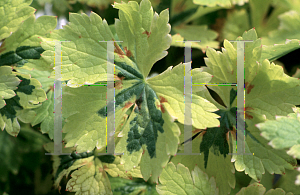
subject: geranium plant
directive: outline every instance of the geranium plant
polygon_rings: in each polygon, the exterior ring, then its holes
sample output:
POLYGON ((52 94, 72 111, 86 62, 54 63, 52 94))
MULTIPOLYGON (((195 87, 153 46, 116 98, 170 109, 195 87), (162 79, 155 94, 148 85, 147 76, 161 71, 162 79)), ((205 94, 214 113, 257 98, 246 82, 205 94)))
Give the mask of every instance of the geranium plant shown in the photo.
MULTIPOLYGON (((57 17, 45 15, 36 18, 34 6, 39 9, 44 5, 42 1, 19 0, 11 1, 0 1, 0 93, 2 98, 0 102, 0 149, 1 153, 0 162, 0 193, 15 194, 11 182, 14 174, 22 173, 22 169, 40 170, 42 159, 48 159, 44 153, 51 153, 53 186, 55 190, 51 192, 37 188, 35 194, 63 193, 61 189, 75 194, 204 194, 300 194, 300 174, 297 168, 297 159, 300 159, 299 137, 300 129, 300 93, 299 68, 288 72, 278 60, 300 47, 300 4, 291 0, 280 1, 238 0, 152 1, 148 0, 121 2, 64 1, 59 13, 74 9, 83 2, 81 12, 68 14, 68 24, 56 30, 57 17), (237 129, 237 95, 242 93, 237 82, 238 54, 237 41, 249 41, 244 46, 244 115, 242 121, 245 125, 243 131, 244 154, 235 156, 238 132, 242 129, 237 129), (183 49, 187 40, 195 40, 190 45, 204 61, 204 65, 192 63, 190 94, 187 91, 186 67, 190 64, 189 59, 180 58, 181 62, 172 64, 167 51, 176 48, 182 49, 178 56, 184 56, 183 49), (118 11, 118 18, 110 24, 100 16, 104 9, 114 9, 118 11), (110 78, 114 79, 114 99, 107 101, 110 78), (191 124, 186 123, 187 93, 191 96, 190 108, 191 124), (107 128, 110 119, 108 111, 112 107, 114 111, 113 121, 114 125, 113 135, 107 128), (204 21, 215 14, 227 12, 226 16, 215 20, 214 24, 204 21), (58 134, 62 135, 62 150, 58 156, 55 147, 58 134), (184 155, 187 144, 192 144, 192 155, 184 155), (186 140, 186 125, 192 128, 191 137, 186 140), (159 65, 165 68, 157 74, 152 70, 159 65), (108 63, 108 55, 113 56, 114 64, 108 63), (59 118, 62 129, 55 128, 59 118), (60 103, 62 112, 59 116, 57 108, 60 103), (30 161, 38 162, 25 168, 30 161), (90 12, 84 13, 90 6, 94 9, 90 12), (113 50, 109 50, 109 42, 113 43, 113 50), (115 153, 110 153, 111 143, 115 153), (58 89, 57 82, 63 86, 58 89), (62 93, 61 97, 54 93, 62 93)), ((53 0, 53 9, 57 11, 58 2, 53 0)), ((28 178, 27 183, 33 182, 28 178)))

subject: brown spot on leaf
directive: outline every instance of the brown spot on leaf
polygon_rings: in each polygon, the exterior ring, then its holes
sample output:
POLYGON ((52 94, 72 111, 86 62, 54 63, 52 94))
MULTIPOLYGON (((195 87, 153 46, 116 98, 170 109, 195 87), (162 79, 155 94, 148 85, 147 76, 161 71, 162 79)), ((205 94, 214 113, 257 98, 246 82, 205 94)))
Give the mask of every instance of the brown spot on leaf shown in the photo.
POLYGON ((249 114, 249 110, 254 110, 254 109, 250 107, 246 107, 244 108, 245 112, 245 118, 248 119, 253 119, 253 116, 249 114))
POLYGON ((162 104, 157 104, 156 106, 161 109, 162 113, 165 113, 165 110, 162 104))
POLYGON ((114 52, 118 54, 120 58, 124 58, 123 54, 124 56, 124 53, 117 43, 115 42, 114 41, 114 45, 115 47, 114 52))
POLYGON ((143 34, 147 34, 148 37, 148 39, 151 34, 151 32, 148 32, 147 30, 142 33, 143 34))
POLYGON ((164 108, 162 103, 167 102, 167 101, 164 97, 160 96, 159 95, 160 100, 160 104, 156 106, 159 107, 161 109, 162 113, 165 113, 165 108, 164 108))
POLYGON ((165 97, 159 96, 161 104, 162 103, 166 102, 168 101, 164 98, 165 97))
POLYGON ((131 107, 133 104, 132 102, 126 102, 124 107, 121 109, 123 110, 131 107))
POLYGON ((254 87, 255 86, 250 84, 249 86, 249 82, 246 82, 245 85, 246 91, 247 89, 247 94, 249 94, 254 87))
POLYGON ((253 116, 249 115, 251 114, 245 113, 245 118, 248 119, 253 119, 253 116))
POLYGON ((133 55, 131 51, 126 48, 128 47, 124 47, 125 52, 127 57, 132 57, 133 55))
POLYGON ((125 77, 124 76, 118 77, 116 74, 115 76, 116 82, 114 83, 114 87, 117 89, 121 89, 123 85, 122 81, 125 77))

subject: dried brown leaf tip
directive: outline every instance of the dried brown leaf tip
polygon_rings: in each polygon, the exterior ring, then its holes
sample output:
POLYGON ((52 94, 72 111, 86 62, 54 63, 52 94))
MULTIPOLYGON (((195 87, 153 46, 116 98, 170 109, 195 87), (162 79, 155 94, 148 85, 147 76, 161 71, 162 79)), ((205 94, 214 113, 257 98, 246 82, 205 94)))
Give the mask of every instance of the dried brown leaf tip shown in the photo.
POLYGON ((142 33, 143 34, 147 34, 148 37, 148 39, 151 34, 151 32, 148 32, 147 30, 142 33))

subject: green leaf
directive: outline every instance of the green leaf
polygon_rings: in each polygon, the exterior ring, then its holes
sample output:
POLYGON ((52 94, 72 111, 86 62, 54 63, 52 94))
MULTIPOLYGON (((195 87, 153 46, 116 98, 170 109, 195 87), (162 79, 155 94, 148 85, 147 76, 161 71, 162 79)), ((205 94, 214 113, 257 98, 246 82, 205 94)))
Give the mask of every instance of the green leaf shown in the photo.
POLYGON ((103 0, 99 1, 95 0, 79 0, 77 1, 83 4, 87 4, 90 7, 96 7, 100 9, 100 10, 107 9, 107 7, 111 4, 109 3, 113 3, 113 1, 111 0, 103 0))
MULTIPOLYGON (((233 165, 231 161, 231 156, 227 154, 225 159, 223 155, 222 156, 218 150, 211 147, 207 162, 207 168, 204 167, 205 161, 205 157, 203 154, 199 155, 177 155, 172 157, 171 161, 175 164, 181 163, 185 166, 189 168, 190 171, 192 171, 196 165, 208 175, 208 177, 215 177, 216 185, 219 189, 219 195, 225 195, 231 192, 231 188, 235 188, 235 175, 233 174, 235 171, 233 165)), ((204 138, 200 135, 193 139, 192 144, 192 153, 200 153, 199 147, 204 138)), ((183 125, 180 125, 182 132, 183 130, 183 125)), ((193 132, 197 132, 196 128, 193 132)), ((177 152, 181 154, 181 151, 177 152)))
MULTIPOLYGON (((166 71, 155 77, 148 79, 149 84, 159 97, 162 104, 169 114, 183 124, 184 122, 184 96, 182 95, 184 92, 184 72, 185 64, 179 64, 172 69, 170 66, 166 71)), ((192 106, 191 104, 192 112, 193 126, 197 128, 202 129, 209 127, 214 127, 219 125, 218 117, 215 113, 210 113, 218 110, 213 104, 195 94, 192 94, 192 106)), ((193 83, 206 83, 210 81, 211 77, 210 75, 197 68, 192 70, 192 75, 193 83)))
POLYGON ((300 126, 300 115, 299 113, 295 113, 285 117, 281 117, 277 116, 275 120, 269 120, 262 123, 257 124, 256 127, 260 129, 262 131, 261 135, 265 138, 270 141, 269 143, 273 148, 278 149, 284 149, 291 148, 287 152, 288 154, 293 156, 295 158, 300 158, 300 147, 299 140, 300 142, 300 137, 298 137, 300 126))
MULTIPOLYGON (((251 15, 251 25, 253 28, 254 26, 257 33, 260 37, 268 36, 269 32, 277 29, 279 24, 278 16, 283 13, 290 10, 286 8, 287 7, 281 5, 278 3, 274 3, 274 1, 270 0, 261 1, 259 0, 250 0, 249 3, 251 12, 250 17, 251 15), (270 9, 272 9, 271 13, 270 9)), ((249 29, 245 29, 243 30, 247 30, 249 29)))
POLYGON ((19 86, 20 80, 13 74, 12 73, 12 68, 8 66, 2 66, 4 67, 0 67, 0 96, 2 97, 0 103, 0 109, 4 107, 6 104, 4 99, 9 99, 15 96, 16 95, 14 91, 15 89, 16 91, 18 84, 19 86))
POLYGON ((293 195, 293 193, 287 193, 280 188, 272 189, 271 189, 265 193, 266 190, 264 186, 260 184, 256 183, 254 184, 252 184, 247 187, 242 188, 239 193, 236 194, 239 195, 250 195, 254 194, 259 195, 293 195))
MULTIPOLYGON (((71 178, 68 182, 66 188, 67 191, 74 192, 79 195, 84 194, 89 195, 96 194, 103 195, 112 194, 109 179, 100 160, 94 156, 94 152, 88 152, 78 153, 74 151, 74 148, 63 148, 63 153, 72 153, 69 155, 53 156, 54 163, 53 164, 54 186, 60 190, 60 181, 64 176, 68 177, 71 172, 71 178)), ((54 146, 54 142, 50 142, 43 147, 49 152, 53 152, 54 146)))
MULTIPOLYGON (((279 180, 280 182, 281 176, 282 175, 276 174, 271 174, 267 172, 266 171, 259 183, 263 185, 267 191, 271 189, 275 189, 278 183, 279 180), (276 180, 276 184, 275 182, 276 180)), ((248 184, 243 186, 244 187, 245 187, 251 184, 257 183, 257 181, 253 179, 252 179, 250 183, 248 183, 248 184)), ((241 188, 237 191, 237 192, 241 190, 241 188)), ((242 171, 241 173, 245 175, 242 171)), ((247 174, 246 176, 250 178, 247 174)))
POLYGON ((31 76, 31 77, 36 79, 42 84, 42 88, 46 93, 50 88, 53 92, 53 89, 54 79, 50 78, 50 73, 49 71, 31 70, 25 69, 22 67, 17 69, 17 72, 23 74, 27 74, 31 76))
MULTIPOLYGON (((281 67, 270 63, 266 60, 261 64, 258 62, 261 55, 260 39, 258 39, 255 30, 253 29, 243 34, 238 40, 254 40, 254 43, 247 43, 245 49, 245 97, 247 100, 245 103, 247 134, 245 145, 246 153, 254 153, 254 155, 236 155, 232 156, 232 162, 235 162, 235 166, 238 171, 243 171, 255 180, 260 180, 266 168, 267 172, 280 174, 287 169, 293 169, 294 161, 283 151, 278 151, 273 149, 267 145, 266 141, 259 136, 258 129, 253 125, 268 119, 274 119, 276 114, 283 113, 289 114, 293 110, 290 108, 300 103, 299 93, 299 81, 284 74, 281 67)), ((217 52, 212 49, 207 49, 207 54, 208 58, 205 60, 207 67, 203 69, 214 76, 210 83, 236 83, 236 62, 237 58, 236 49, 236 43, 232 44, 225 40, 222 52, 217 52)), ((230 92, 233 87, 217 86, 208 86, 213 90, 221 97, 226 107, 220 110, 230 110, 235 103, 230 96, 230 92)), ((204 90, 197 93, 210 100, 208 93, 204 90)), ((235 148, 235 140, 229 140, 233 148, 235 148)), ((228 123, 235 127, 234 120, 229 120, 228 123)))
POLYGON ((298 170, 287 170, 285 174, 283 174, 278 182, 278 186, 277 187, 281 188, 287 192, 290 192, 296 195, 297 194, 299 193, 300 187, 298 182, 297 184, 297 177, 299 180, 299 167, 298 170))
MULTIPOLYGON (((92 151, 96 147, 100 149, 106 145, 106 120, 101 117, 97 112, 98 110, 106 105, 106 87, 100 86, 83 86, 79 88, 62 87, 62 116, 66 119, 66 123, 63 127, 63 133, 65 133, 64 141, 67 143, 65 147, 71 147, 75 145, 77 146, 76 150, 79 152, 92 151)), ((117 117, 118 112, 116 112, 117 117)))
POLYGON ((300 41, 296 39, 292 39, 294 40, 285 40, 287 41, 283 44, 265 45, 262 46, 262 53, 260 61, 262 63, 263 60, 267 59, 271 62, 276 60, 281 57, 284 56, 293 51, 300 48, 300 41))
POLYGON ((233 130, 234 126, 235 126, 236 114, 237 109, 234 107, 228 111, 224 110, 220 110, 216 112, 215 113, 221 116, 220 121, 220 127, 208 128, 205 132, 203 136, 203 140, 200 145, 200 152, 203 152, 205 157, 204 156, 205 164, 205 168, 207 167, 207 163, 210 150, 211 146, 212 147, 216 150, 217 149, 220 153, 222 155, 226 158, 226 156, 229 152, 229 146, 228 141, 230 140, 227 140, 226 135, 229 131, 233 130))
POLYGON ((13 51, 4 54, 0 56, 1 62, 0 61, 0 66, 5 65, 13 65, 18 64, 16 65, 21 66, 28 62, 26 61, 29 59, 38 59, 40 58, 40 54, 44 51, 41 47, 35 47, 24 46, 17 48, 15 52, 11 52, 13 51))
POLYGON ((51 89, 47 94, 47 100, 39 107, 35 109, 34 110, 36 114, 35 118, 32 120, 31 125, 34 126, 40 123, 41 123, 40 128, 42 133, 46 133, 48 134, 50 139, 52 140, 54 136, 54 93, 51 89))
MULTIPOLYGON (((292 112, 291 106, 300 104, 300 100, 299 95, 300 91, 299 81, 295 78, 290 77, 284 74, 281 67, 272 63, 270 64, 268 60, 263 61, 261 64, 256 62, 260 59, 261 54, 260 39, 258 39, 254 29, 244 33, 243 38, 239 38, 238 40, 254 40, 254 43, 246 43, 245 54, 245 95, 247 100, 246 103, 246 119, 251 120, 256 117, 265 117, 268 119, 274 119, 275 115, 283 113, 287 114, 292 112), (268 102, 263 100, 268 99, 268 102)), ((235 50, 236 42, 234 46, 226 40, 224 42, 225 49, 223 49, 223 53, 218 53, 214 50, 208 48, 207 53, 208 58, 206 61, 207 68, 203 70, 206 71, 214 76, 210 83, 236 83, 236 48, 235 50), (226 66, 223 65, 225 62, 226 66)), ((231 87, 217 87, 211 86, 210 88, 216 92, 221 98, 226 106, 226 107, 230 107, 229 95, 231 87)))
MULTIPOLYGON (((165 1, 169 3, 168 5, 166 2, 164 9, 169 8, 170 8, 170 23, 172 27, 177 26, 184 23, 186 24, 188 19, 194 15, 198 9, 199 6, 195 5, 192 1, 172 0, 174 1, 165 1)), ((173 34, 172 32, 171 34, 173 34)))
POLYGON ((219 5, 219 6, 224 7, 229 7, 235 4, 239 4, 237 5, 241 6, 248 2, 248 0, 193 0, 194 3, 200 5, 208 6, 211 7, 219 5))
POLYGON ((227 39, 228 40, 233 40, 240 35, 244 33, 244 31, 250 29, 250 24, 248 14, 246 10, 245 9, 237 10, 235 9, 233 12, 229 13, 229 14, 225 22, 222 32, 222 37, 227 39))
MULTIPOLYGON (((168 49, 171 43, 171 37, 168 33, 170 32, 170 26, 168 23, 168 10, 161 11, 160 15, 154 14, 149 1, 143 0, 140 5, 133 1, 126 4, 124 3, 120 4, 116 3, 115 8, 119 9, 120 20, 116 20, 115 27, 118 36, 122 42, 121 47, 115 43, 115 61, 124 62, 134 68, 138 68, 138 72, 146 78, 151 68, 155 62, 167 55, 166 49, 168 49)), ((73 84, 94 83, 98 81, 103 81, 107 80, 107 76, 106 71, 107 67, 106 58, 106 43, 98 42, 104 40, 114 40, 114 37, 105 20, 102 20, 96 13, 91 13, 90 17, 84 14, 70 14, 70 24, 66 26, 62 29, 51 33, 51 38, 58 40, 70 40, 70 42, 62 43, 62 80, 69 80, 67 84, 73 84), (90 49, 86 48, 87 44, 90 49)), ((51 50, 43 53, 43 58, 49 63, 53 63, 54 59, 54 43, 45 43, 41 43, 45 50, 51 50)))
POLYGON ((207 29, 207 25, 200 25, 202 26, 196 25, 181 25, 174 28, 173 29, 175 33, 179 33, 172 36, 172 46, 178 46, 183 47, 185 46, 184 42, 181 41, 186 40, 191 40, 202 41, 200 42, 193 42, 191 46, 193 48, 197 48, 203 50, 201 51, 205 51, 207 47, 218 48, 219 48, 219 44, 217 41, 213 41, 217 38, 218 34, 214 31, 207 29))
POLYGON ((243 187, 248 186, 251 180, 251 178, 247 175, 242 172, 240 172, 236 171, 235 173, 236 183, 235 187, 231 190, 230 195, 236 195, 242 188, 243 187))
POLYGON ((249 136, 247 136, 245 142, 245 153, 254 153, 254 155, 234 155, 232 161, 235 162, 235 167, 237 171, 245 171, 245 174, 248 174, 249 176, 257 181, 261 180, 262 176, 265 172, 265 170, 272 174, 277 173, 275 174, 280 174, 284 173, 288 169, 293 169, 293 166, 287 162, 289 160, 286 155, 284 151, 278 151, 266 146, 268 145, 264 142, 262 143, 258 143, 249 136))
POLYGON ((205 173, 198 168, 198 166, 195 166, 194 170, 190 173, 188 168, 183 165, 179 163, 176 167, 171 161, 165 168, 162 173, 159 180, 160 180, 161 184, 156 187, 159 194, 186 194, 190 195, 195 194, 204 195, 213 194, 217 195, 219 191, 216 187, 215 178, 209 178, 206 173, 205 173))
POLYGON ((69 162, 73 162, 71 166, 61 172, 55 182, 55 185, 58 186, 61 179, 64 175, 68 176, 71 171, 76 170, 71 173, 71 178, 68 182, 66 188, 67 191, 74 192, 79 195, 84 194, 90 195, 93 194, 99 194, 101 195, 112 194, 110 186, 109 180, 103 168, 101 161, 93 156, 89 156, 91 157, 75 160, 75 162, 71 161, 69 162))
MULTIPOLYGON (((186 24, 191 22, 205 15, 224 8, 220 7, 220 6, 211 7, 203 6, 198 6, 197 11, 187 19, 183 22, 186 24)), ((189 2, 188 0, 187 2, 189 2)))
POLYGON ((26 46, 29 47, 41 47, 40 45, 40 41, 41 41, 40 37, 48 37, 46 36, 50 34, 50 31, 55 29, 57 24, 57 20, 55 16, 42 16, 38 18, 35 17, 35 15, 32 15, 22 22, 17 31, 15 31, 12 35, 5 39, 2 45, 0 50, 1 54, 7 53, 12 51, 16 51, 17 49, 18 48, 26 46))
POLYGON ((41 60, 36 60, 41 57, 41 55, 44 51, 40 44, 41 40, 40 37, 47 37, 50 33, 50 31, 55 29, 57 22, 56 17, 52 16, 42 16, 36 19, 34 15, 32 15, 22 23, 17 31, 15 32, 9 37, 4 40, 0 48, 0 57, 1 61, 0 65, 13 65, 17 67, 17 68, 21 67, 30 70, 34 68, 38 70, 45 70, 52 71, 52 67, 47 64, 41 60), (39 63, 35 62, 38 61, 39 63))
POLYGON ((156 191, 155 185, 149 183, 149 181, 147 182, 141 179, 134 179, 130 180, 121 178, 111 177, 113 178, 110 177, 111 186, 113 194, 116 195, 125 195, 129 194, 130 195, 158 195, 158 193, 156 191))
MULTIPOLYGON (((297 141, 298 130, 300 126, 299 114, 299 110, 295 106, 294 111, 296 113, 292 113, 285 117, 281 116, 281 117, 277 116, 275 120, 269 120, 262 123, 257 124, 256 127, 260 129, 262 131, 261 136, 262 136, 268 140, 272 140, 268 143, 274 148, 279 149, 285 149, 289 148, 289 149, 286 154, 293 156, 293 158, 300 158, 300 146, 297 141)), ((298 175, 295 184, 299 186, 299 179, 300 175, 298 175)), ((291 174, 291 171, 286 172, 291 174)), ((296 190, 296 188, 294 192, 298 191, 296 190)), ((287 188, 285 189, 289 189, 291 188, 287 188)), ((295 171, 292 172, 295 173, 295 171)), ((286 183, 286 181, 283 182, 286 183)))
MULTIPOLYGON (((116 147, 116 153, 124 153, 121 158, 121 164, 124 164, 125 170, 131 170, 136 167, 137 167, 140 162, 141 170, 144 180, 148 180, 151 175, 154 182, 158 182, 158 178, 163 168, 167 163, 171 155, 175 154, 177 150, 177 146, 179 142, 178 138, 179 132, 178 126, 174 123, 171 118, 167 113, 163 113, 162 115, 164 122, 163 126, 164 132, 162 133, 158 133, 158 137, 156 142, 153 147, 160 149, 156 151, 156 157, 152 159, 148 151, 150 150, 144 146, 146 145, 142 146, 142 150, 138 150, 131 153, 128 149, 126 151, 126 146, 129 147, 131 146, 127 142, 131 140, 128 137, 132 136, 131 131, 130 125, 132 118, 136 118, 136 113, 132 113, 125 124, 121 134, 122 138, 118 143, 116 147)), ((132 131, 135 133, 135 130, 132 131)))
POLYGON ((119 38, 123 41, 122 46, 131 52, 138 68, 143 77, 147 77, 154 63, 167 55, 167 53, 165 50, 169 48, 172 40, 169 34, 171 27, 168 23, 169 18, 169 14, 168 10, 163 10, 159 16, 156 12, 153 16, 153 10, 151 4, 149 0, 142 0, 139 7, 137 2, 132 1, 127 4, 121 3, 123 4, 115 3, 114 8, 120 9, 119 14, 120 21, 117 18, 115 25, 117 33, 119 38))
POLYGON ((13 136, 17 136, 20 130, 20 126, 17 118, 23 122, 28 123, 32 121, 34 117, 35 112, 29 109, 35 108, 41 106, 40 102, 46 101, 46 95, 43 89, 41 89, 41 85, 38 80, 32 78, 28 75, 16 73, 16 77, 23 81, 18 85, 18 88, 13 91, 17 94, 12 98, 6 100, 6 105, 0 109, 0 128, 4 131, 4 127, 8 133, 13 136))
POLYGON ((86 159, 86 161, 81 162, 81 165, 84 164, 86 165, 81 167, 78 170, 74 171, 71 175, 72 178, 68 181, 66 188, 66 190, 71 192, 75 192, 79 195, 83 194, 92 195, 92 194, 107 195, 112 194, 110 185, 108 177, 106 173, 103 168, 101 161, 97 158, 91 157, 86 159))
POLYGON ((4 39, 10 36, 10 34, 14 32, 19 28, 20 24, 32 14, 35 12, 35 8, 28 6, 31 4, 32 0, 17 0, 15 1, 5 0, 0 2, 0 19, 1 17, 0 26, 0 40, 4 39))
MULTIPOLYGON (((47 97, 46 101, 44 101, 40 107, 33 109, 34 113, 35 111, 35 116, 33 120, 31 121, 31 125, 34 126, 40 123, 41 123, 40 128, 42 133, 48 133, 50 139, 53 139, 54 133, 54 89, 53 87, 54 79, 49 78, 51 72, 47 71, 29 70, 25 69, 24 70, 23 67, 18 69, 18 72, 24 74, 29 74, 34 78, 38 80, 42 85, 42 89, 47 93, 47 97)), ((64 125, 64 120, 63 123, 64 125)))
POLYGON ((276 2, 272 0, 267 0, 263 1, 257 0, 250 0, 249 3, 249 11, 246 11, 246 9, 234 9, 232 13, 229 13, 222 32, 223 37, 229 40, 233 40, 237 37, 241 35, 244 31, 248 30, 252 27, 255 29, 259 37, 263 37, 268 36, 269 32, 278 29, 279 23, 278 16, 290 10, 284 3, 280 2, 276 2))
MULTIPOLYGON (((100 156, 99 158, 102 162, 104 170, 110 175, 113 177, 119 177, 127 179, 132 179, 133 177, 138 178, 142 178, 140 167, 136 167, 130 171, 126 171, 125 169, 125 165, 120 163, 121 158, 120 156, 116 156, 113 162, 111 162, 107 163, 103 161, 103 157, 107 157, 107 155, 103 156, 100 156)), ((112 157, 114 157, 113 155, 112 157)))
POLYGON ((286 39, 299 39, 300 33, 299 35, 300 21, 300 12, 299 12, 293 10, 286 12, 278 16, 280 21, 280 24, 277 30, 271 31, 269 34, 269 36, 262 39, 262 43, 265 45, 277 44, 281 44, 285 43, 286 39))
POLYGON ((268 119, 274 119, 276 114, 285 115, 292 112, 292 106, 300 103, 299 95, 300 91, 300 83, 298 79, 290 77, 284 74, 281 66, 276 65, 273 63, 270 64, 268 60, 264 60, 258 68, 256 72, 256 76, 250 82, 246 80, 246 97, 248 102, 246 105, 249 111, 248 119, 252 119, 256 115, 264 115, 268 119), (268 98, 268 102, 263 101, 268 98), (273 103, 276 102, 276 104, 273 103))
POLYGON ((173 121, 169 114, 163 113, 162 116, 164 123, 163 127, 164 131, 163 133, 159 132, 158 133, 156 144, 154 145, 156 154, 156 158, 151 158, 151 151, 147 148, 143 147, 143 152, 140 165, 141 167, 141 172, 143 176, 144 180, 148 180, 151 175, 151 179, 155 182, 158 183, 158 178, 162 171, 164 166, 166 166, 169 161, 170 156, 176 154, 179 141, 178 137, 180 133, 180 131, 177 125, 178 124, 173 123, 173 121))

